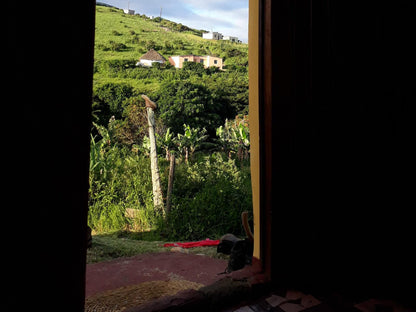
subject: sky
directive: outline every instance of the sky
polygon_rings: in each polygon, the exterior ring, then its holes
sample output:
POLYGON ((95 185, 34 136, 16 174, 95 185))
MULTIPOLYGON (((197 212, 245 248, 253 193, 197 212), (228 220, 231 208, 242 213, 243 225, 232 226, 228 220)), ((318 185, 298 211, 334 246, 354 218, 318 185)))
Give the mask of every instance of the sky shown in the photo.
POLYGON ((248 42, 248 0, 129 0, 97 0, 97 2, 101 2, 109 4, 119 8, 124 9, 128 7, 137 13, 155 17, 159 16, 162 7, 162 18, 164 18, 197 29, 203 29, 209 31, 219 32, 226 36, 233 36, 246 43, 248 42))

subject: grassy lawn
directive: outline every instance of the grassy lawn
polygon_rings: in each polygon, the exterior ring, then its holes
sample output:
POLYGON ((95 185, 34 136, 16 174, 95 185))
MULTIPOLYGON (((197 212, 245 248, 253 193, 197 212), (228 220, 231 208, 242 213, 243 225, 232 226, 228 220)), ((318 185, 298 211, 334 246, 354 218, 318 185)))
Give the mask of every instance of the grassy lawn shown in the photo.
MULTIPOLYGON (((160 237, 150 232, 146 233, 138 233, 116 232, 107 234, 93 235, 92 246, 87 252, 87 263, 93 263, 110 260, 121 257, 127 257, 145 253, 166 252, 172 252, 172 247, 163 247, 163 244, 169 242, 160 240, 160 237)), ((203 254, 215 258, 228 259, 228 256, 221 254, 217 254, 216 247, 197 247, 188 249, 174 248, 176 252, 192 253, 197 254, 203 254)))

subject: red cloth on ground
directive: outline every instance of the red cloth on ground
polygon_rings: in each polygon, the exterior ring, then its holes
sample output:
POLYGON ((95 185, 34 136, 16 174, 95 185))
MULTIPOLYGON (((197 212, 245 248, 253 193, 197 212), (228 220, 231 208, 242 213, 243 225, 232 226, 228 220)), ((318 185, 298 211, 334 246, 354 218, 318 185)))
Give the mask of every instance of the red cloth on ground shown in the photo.
POLYGON ((188 242, 180 243, 182 242, 172 243, 166 243, 162 246, 167 247, 176 247, 189 248, 205 246, 216 246, 218 245, 220 241, 218 240, 211 240, 208 238, 205 240, 193 242, 188 242))

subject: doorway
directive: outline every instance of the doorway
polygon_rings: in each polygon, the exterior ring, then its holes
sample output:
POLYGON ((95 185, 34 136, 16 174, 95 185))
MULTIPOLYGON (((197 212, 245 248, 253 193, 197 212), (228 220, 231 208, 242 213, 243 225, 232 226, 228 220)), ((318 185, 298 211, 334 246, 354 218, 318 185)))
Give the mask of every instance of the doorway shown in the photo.
MULTIPOLYGON (((255 100, 248 92, 248 80, 256 81, 256 64, 253 60, 253 69, 247 70, 248 57, 255 61, 256 56, 252 57, 245 44, 235 40, 209 41, 200 40, 193 46, 182 37, 168 40, 176 33, 191 35, 199 30, 190 29, 163 18, 154 18, 145 14, 133 15, 109 6, 97 6, 95 78, 93 116, 102 115, 95 122, 95 134, 92 139, 90 167, 96 179, 89 184, 93 186, 89 221, 95 233, 108 231, 113 226, 122 228, 114 234, 93 235, 93 247, 105 248, 107 239, 123 240, 126 245, 132 243, 132 238, 141 241, 148 239, 153 252, 160 251, 160 237, 154 230, 155 225, 164 228, 165 232, 173 230, 177 232, 177 240, 199 240, 209 235, 202 231, 209 223, 215 240, 221 237, 217 233, 233 233, 241 237, 243 233, 240 218, 241 211, 247 210, 251 213, 253 205, 251 198, 252 188, 250 178, 250 164, 258 162, 258 158, 251 159, 254 149, 249 144, 248 133, 256 128, 255 100), (113 199, 117 190, 119 178, 111 176, 110 167, 120 165, 124 168, 130 164, 142 170, 141 180, 149 181, 150 171, 146 153, 145 138, 147 134, 146 114, 140 113, 145 104, 136 100, 139 91, 148 95, 157 84, 161 90, 150 97, 162 108, 166 101, 174 101, 179 89, 184 95, 195 92, 200 99, 208 104, 213 101, 227 103, 227 99, 238 97, 229 90, 233 87, 240 94, 239 99, 222 109, 230 114, 226 122, 203 132, 202 126, 190 124, 191 119, 184 119, 179 113, 174 123, 170 120, 168 126, 162 122, 156 125, 159 137, 165 140, 162 152, 166 157, 166 162, 162 159, 159 170, 162 175, 162 182, 166 183, 171 154, 176 154, 175 192, 189 193, 199 183, 204 182, 199 187, 205 187, 206 193, 195 193, 181 199, 188 204, 180 207, 177 199, 171 214, 177 213, 170 218, 169 228, 154 218, 152 195, 125 190, 123 194, 130 194, 127 201, 124 197, 118 205, 113 199), (212 136, 218 133, 221 128, 224 136, 215 139, 222 142, 222 156, 217 153, 207 158, 203 154, 204 144, 213 151, 212 136), (187 146, 175 140, 180 138, 191 139, 186 133, 197 137, 211 136, 211 141, 201 142, 200 151, 194 146, 187 146), (134 155, 125 150, 122 155, 127 161, 117 164, 120 154, 113 142, 127 144, 134 155), (224 59, 224 72, 220 71, 214 66, 202 66, 211 57, 213 65, 222 55, 224 59), (117 17, 117 27, 111 30, 104 28, 104 21, 108 22, 117 17), (222 93, 219 98, 209 99, 208 94, 217 87, 222 93), (202 54, 209 53, 207 60, 195 58, 193 48, 202 54), (250 127, 247 116, 249 97, 254 119, 250 116, 250 127), (216 210, 211 212, 198 210, 201 203, 216 210), (134 209, 129 200, 134 203, 140 202, 145 209, 134 209), (175 59, 187 60, 181 63, 185 68, 176 68, 175 59), (141 131, 141 140, 132 139, 132 133, 141 131), (225 179, 211 182, 210 178, 220 174, 225 179), (220 207, 231 207, 232 217, 220 207), (129 59, 128 54, 133 52, 137 55, 135 60, 129 59), (138 79, 133 87, 129 88, 132 77, 138 79), (220 228, 228 223, 233 219, 231 228, 220 228), (113 38, 104 44, 103 35, 113 38), (205 215, 217 215, 213 220, 206 219, 205 215), (114 214, 107 210, 108 206, 119 212, 114 214), (161 57, 162 62, 146 58, 161 57), (189 217, 183 213, 188 210, 194 214, 189 217), (133 234, 126 231, 123 222, 127 223, 127 227, 133 234), (117 54, 123 55, 119 60, 113 58, 117 54), (144 154, 143 158, 137 159, 136 154, 144 154), (110 99, 113 105, 103 105, 110 99), (187 180, 195 174, 193 183, 187 180), (222 82, 221 91, 219 87, 220 78, 222 82), (236 138, 236 144, 230 140, 236 138), (210 191, 205 185, 211 185, 210 191), (216 202, 216 208, 210 201, 216 202), (152 35, 159 40, 152 40, 152 35), (180 80, 175 76, 180 73, 180 80), (232 86, 228 81, 232 78, 232 86), (111 59, 104 56, 111 55, 111 59)), ((138 179, 136 185, 145 185, 149 191, 149 182, 142 183, 138 179)), ((256 241, 254 254, 259 258, 259 249, 256 241)), ((121 172, 123 178, 127 179, 130 173, 121 172)), ((137 178, 141 173, 135 170, 133 176, 137 178)), ((255 220, 254 232, 259 231, 255 220)), ((250 27, 250 31, 255 34, 255 27, 250 27)), ((108 254, 119 252, 111 249, 108 254)), ((198 120, 202 114, 194 114, 198 120)), ((213 115, 209 110, 204 115, 213 115)))

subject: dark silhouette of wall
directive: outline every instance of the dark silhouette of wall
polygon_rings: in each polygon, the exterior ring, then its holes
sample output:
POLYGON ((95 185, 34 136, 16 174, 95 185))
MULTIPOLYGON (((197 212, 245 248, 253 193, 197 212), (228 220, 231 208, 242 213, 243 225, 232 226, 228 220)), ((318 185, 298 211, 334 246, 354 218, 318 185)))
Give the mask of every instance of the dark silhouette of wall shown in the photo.
POLYGON ((358 5, 329 0, 325 1, 263 1, 270 6, 264 17, 266 23, 269 15, 271 27, 263 29, 263 43, 267 50, 263 55, 263 104, 264 146, 262 180, 264 218, 270 220, 269 229, 272 237, 270 266, 274 282, 328 292, 335 290, 348 292, 357 296, 384 296, 405 300, 412 296, 407 283, 413 283, 415 278, 413 244, 412 193, 411 189, 412 139, 410 107, 415 103, 414 84, 414 50, 411 39, 415 28, 415 5, 396 2, 358 5))
POLYGON ((5 156, 2 176, 6 185, 3 200, 8 206, 4 206, 3 224, 12 228, 6 232, 5 265, 7 295, 6 299, 16 310, 23 311, 27 308, 45 311, 82 311, 84 297, 85 247, 85 234, 87 217, 89 141, 92 89, 95 2, 89 0, 47 3, 36 1, 29 2, 8 2, 8 7, 2 9, 2 14, 7 22, 7 28, 2 30, 8 42, 3 46, 7 56, 3 59, 3 75, 5 86, 3 93, 2 117, 3 139, 2 150, 5 156))
MULTIPOLYGON (((396 1, 386 5, 354 4, 335 1, 264 1, 269 6, 268 32, 261 32, 264 56, 261 86, 262 168, 262 215, 265 231, 262 236, 264 260, 275 284, 326 291, 339 290, 356 294, 392 296, 405 301, 414 297, 406 282, 414 283, 414 225, 410 167, 413 162, 410 106, 414 103, 414 51, 412 43, 415 18, 413 4, 396 1)), ((7 22, 5 52, 3 61, 2 142, 3 214, 4 268, 7 303, 19 310, 81 311, 83 306, 85 271, 85 240, 88 187, 88 161, 92 81, 94 18, 94 1, 82 0, 52 4, 11 2, 2 12, 7 22)))

